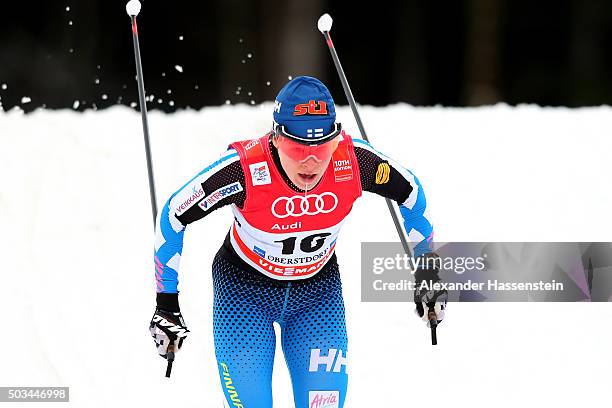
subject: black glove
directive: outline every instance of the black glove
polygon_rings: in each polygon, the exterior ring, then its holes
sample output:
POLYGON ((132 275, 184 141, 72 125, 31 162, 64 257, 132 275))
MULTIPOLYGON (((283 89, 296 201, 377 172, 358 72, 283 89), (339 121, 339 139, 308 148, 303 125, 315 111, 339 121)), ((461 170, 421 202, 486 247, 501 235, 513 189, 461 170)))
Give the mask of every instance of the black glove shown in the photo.
POLYGON ((157 306, 149 326, 150 332, 155 342, 159 355, 164 358, 167 358, 168 348, 170 345, 174 345, 173 349, 174 353, 179 351, 189 331, 186 326, 178 306, 178 294, 157 294, 157 306))
POLYGON ((444 318, 448 295, 447 290, 428 290, 428 288, 419 289, 423 281, 427 281, 430 289, 433 283, 440 281, 439 272, 439 267, 440 259, 438 255, 432 252, 421 257, 422 261, 415 273, 415 286, 414 299, 416 307, 415 312, 426 322, 428 327, 430 327, 429 311, 434 312, 438 323, 441 323, 444 318))

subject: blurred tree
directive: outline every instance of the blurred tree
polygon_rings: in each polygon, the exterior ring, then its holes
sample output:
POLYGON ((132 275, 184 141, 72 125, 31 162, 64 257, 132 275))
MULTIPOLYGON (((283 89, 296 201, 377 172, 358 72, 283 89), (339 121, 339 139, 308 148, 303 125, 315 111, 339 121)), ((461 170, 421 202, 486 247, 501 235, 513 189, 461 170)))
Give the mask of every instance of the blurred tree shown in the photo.
POLYGON ((321 35, 316 25, 323 9, 321 0, 291 0, 282 2, 284 9, 283 17, 274 25, 277 29, 275 34, 275 41, 270 44, 277 49, 278 54, 274 61, 279 70, 294 76, 304 74, 317 77, 321 77, 322 65, 322 58, 326 50, 322 45, 321 35))
POLYGON ((612 22, 609 16, 612 11, 611 2, 589 1, 574 1, 572 5, 572 18, 570 28, 569 59, 567 67, 567 82, 569 82, 566 99, 571 106, 592 105, 606 102, 606 95, 610 95, 609 87, 601 86, 606 80, 605 58, 606 54, 605 41, 605 33, 606 23, 612 22))
POLYGON ((307 75, 317 77, 325 81, 323 75, 325 64, 326 50, 323 45, 321 35, 317 29, 317 21, 324 9, 324 2, 320 0, 303 1, 299 0, 291 0, 280 2, 273 2, 260 0, 260 33, 259 40, 262 45, 260 67, 262 74, 259 82, 263 84, 270 81, 272 86, 266 86, 262 95, 264 100, 273 100, 279 90, 288 80, 289 76, 307 75))
POLYGON ((253 22, 257 9, 253 2, 244 2, 240 0, 225 0, 215 2, 215 21, 224 23, 216 25, 219 35, 219 41, 217 45, 217 53, 218 57, 216 61, 211 61, 211 64, 218 64, 218 76, 216 80, 220 85, 218 97, 219 101, 229 100, 233 103, 238 102, 248 102, 250 97, 258 92, 257 69, 252 63, 252 57, 248 59, 248 54, 259 55, 258 41, 256 36, 258 28, 253 22), (249 91, 253 95, 248 95, 249 91))
POLYGON ((421 105, 430 103, 428 90, 429 72, 427 53, 427 42, 425 36, 426 15, 424 2, 416 1, 399 1, 395 13, 397 23, 392 25, 390 39, 393 45, 391 56, 391 74, 392 82, 390 92, 391 101, 401 101, 416 105, 421 105))
MULTIPOLYGON (((465 106, 499 102, 579 106, 612 103, 612 0, 470 0, 439 2, 416 0, 391 0, 363 6, 336 0, 287 1, 259 0, 217 0, 190 3, 188 7, 150 0, 144 0, 139 22, 147 93, 156 97, 149 101, 149 108, 171 112, 177 109, 234 103, 271 101, 290 75, 313 75, 322 78, 341 105, 346 103, 335 69, 315 24, 321 13, 328 12, 334 17, 334 39, 358 103, 380 105, 401 101, 419 105, 465 106)), ((133 53, 124 0, 111 2, 98 0, 56 2, 33 0, 26 2, 6 2, 0 14, 0 85, 0 96, 3 110, 19 106, 27 112, 43 105, 49 108, 72 108, 78 99, 78 110, 107 107, 119 103, 130 105, 137 100, 133 53)))
POLYGON ((502 100, 499 89, 500 69, 500 63, 499 59, 501 42, 501 34, 500 30, 503 0, 468 0, 469 11, 467 15, 469 19, 467 34, 467 39, 465 79, 465 104, 469 106, 488 104, 493 104, 502 100))

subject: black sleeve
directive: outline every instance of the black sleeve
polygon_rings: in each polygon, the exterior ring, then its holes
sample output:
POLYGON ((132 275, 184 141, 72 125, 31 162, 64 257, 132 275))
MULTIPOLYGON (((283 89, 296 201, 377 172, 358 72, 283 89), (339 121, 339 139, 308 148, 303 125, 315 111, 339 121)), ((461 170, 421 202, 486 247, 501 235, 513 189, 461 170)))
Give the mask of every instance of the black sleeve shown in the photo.
POLYGON ((199 183, 195 187, 201 187, 203 192, 202 196, 192 203, 191 207, 176 217, 184 226, 200 219, 219 208, 231 204, 235 204, 242 209, 246 196, 246 189, 244 173, 239 160, 231 163, 208 176, 203 182, 199 183), (236 188, 234 183, 239 183, 241 191, 228 195, 220 200, 210 199, 211 195, 223 188, 236 188), (199 204, 208 200, 214 204, 210 205, 207 204, 205 209, 199 204))
POLYGON ((374 193, 393 200, 401 204, 406 201, 413 189, 411 182, 404 177, 387 159, 376 153, 367 149, 355 146, 355 153, 358 161, 362 186, 362 190, 374 193))

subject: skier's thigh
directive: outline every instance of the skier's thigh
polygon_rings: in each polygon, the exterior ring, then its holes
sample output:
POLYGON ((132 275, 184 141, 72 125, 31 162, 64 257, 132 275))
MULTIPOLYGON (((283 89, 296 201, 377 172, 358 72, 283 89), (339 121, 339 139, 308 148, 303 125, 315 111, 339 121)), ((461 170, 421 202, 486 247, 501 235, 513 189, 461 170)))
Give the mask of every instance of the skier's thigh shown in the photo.
POLYGON ((230 407, 267 408, 272 408, 272 372, 276 340, 271 319, 251 313, 243 313, 241 317, 224 314, 217 307, 214 316, 214 333, 215 351, 221 384, 226 400, 230 407))
POLYGON ((285 323, 282 334, 282 341, 283 349, 292 380, 296 408, 324 407, 337 408, 342 408, 345 400, 348 381, 347 366, 347 340, 344 316, 344 308, 336 302, 298 315, 290 321, 285 323))
POLYGON ((234 297, 230 299, 220 291, 215 291, 213 319, 215 353, 221 384, 228 406, 238 408, 272 408, 272 373, 276 343, 276 338, 273 326, 273 319, 260 308, 255 307, 243 297, 234 297))

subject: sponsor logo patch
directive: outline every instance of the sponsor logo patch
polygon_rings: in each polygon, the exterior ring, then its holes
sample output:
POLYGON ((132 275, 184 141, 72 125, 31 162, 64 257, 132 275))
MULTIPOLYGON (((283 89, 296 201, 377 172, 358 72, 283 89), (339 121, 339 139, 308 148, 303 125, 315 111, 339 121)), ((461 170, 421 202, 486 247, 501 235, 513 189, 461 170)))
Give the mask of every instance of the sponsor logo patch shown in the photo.
POLYGON ((328 257, 325 257, 316 263, 310 265, 300 266, 286 266, 273 264, 269 262, 264 259, 259 259, 257 263, 259 267, 260 267, 273 274, 277 276, 304 276, 312 274, 318 271, 322 268, 326 261, 328 257))
POLYGON ((313 255, 299 256, 295 257, 275 256, 270 254, 265 258, 269 261, 275 263, 278 267, 285 267, 285 268, 285 271, 292 270, 305 264, 312 263, 326 258, 330 249, 326 248, 325 249, 313 255), (284 265, 297 265, 294 267, 286 267, 284 265))
POLYGON ((244 144, 244 149, 247 151, 251 149, 259 144, 259 140, 257 139, 253 139, 244 144))
POLYGON ((375 183, 380 185, 381 184, 385 184, 389 181, 390 175, 390 166, 386 163, 380 163, 378 166, 376 176, 375 183))
POLYGON ((290 224, 277 224, 279 223, 274 224, 271 228, 271 230, 277 230, 282 231, 294 229, 298 229, 302 227, 302 223, 301 221, 297 221, 297 222, 290 224))
POLYGON ((311 352, 309 368, 309 372, 317 372, 322 369, 327 372, 340 372, 343 365, 346 373, 347 369, 348 358, 345 351, 343 357, 343 350, 341 349, 329 348, 327 355, 322 355, 321 349, 311 349, 311 352))
POLYGON ((192 194, 178 206, 175 210, 176 215, 181 215, 194 205, 204 194, 204 192, 200 185, 193 186, 192 194))
POLYGON ((264 258, 265 258, 266 252, 262 249, 256 246, 254 246, 253 251, 258 255, 264 258))
POLYGON ((328 113, 327 106, 326 102, 320 101, 310 100, 308 103, 298 104, 295 107, 293 114, 294 116, 313 115, 327 115, 328 113))
POLYGON ((227 197, 242 191, 244 190, 238 181, 220 188, 205 197, 198 205, 205 211, 206 211, 223 199, 227 197))
POLYGON ((263 162, 255 163, 249 165, 249 169, 251 176, 253 186, 271 184, 271 178, 270 173, 267 162, 263 162))
POLYGON ((333 163, 334 167, 334 171, 335 181, 337 182, 350 181, 353 177, 353 172, 351 162, 350 160, 334 160, 333 163))
POLYGON ((282 103, 277 100, 275 100, 274 107, 274 111, 279 114, 281 109, 282 103))
POLYGON ((272 203, 271 212, 277 218, 298 217, 308 215, 316 215, 321 213, 326 214, 335 210, 338 204, 338 198, 333 192, 324 192, 320 195, 314 194, 310 194, 303 196, 298 195, 291 197, 279 197, 272 203))
POLYGON ((309 408, 338 408, 339 404, 339 391, 309 391, 309 408))

